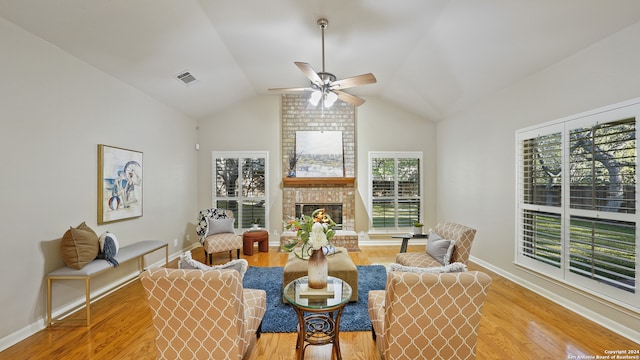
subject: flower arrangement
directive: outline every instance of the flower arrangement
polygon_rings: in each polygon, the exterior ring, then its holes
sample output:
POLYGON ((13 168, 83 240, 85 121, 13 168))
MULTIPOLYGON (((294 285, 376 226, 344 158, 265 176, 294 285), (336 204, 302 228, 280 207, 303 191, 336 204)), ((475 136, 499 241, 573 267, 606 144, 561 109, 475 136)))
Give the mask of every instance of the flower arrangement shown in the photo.
POLYGON ((325 209, 316 209, 311 216, 304 215, 299 219, 293 219, 284 227, 288 230, 296 231, 297 239, 290 243, 283 245, 287 251, 293 251, 302 242, 300 253, 294 251, 295 255, 304 259, 308 258, 310 250, 319 250, 326 246, 330 245, 330 239, 336 234, 333 229, 336 225, 329 215, 325 213, 325 209))

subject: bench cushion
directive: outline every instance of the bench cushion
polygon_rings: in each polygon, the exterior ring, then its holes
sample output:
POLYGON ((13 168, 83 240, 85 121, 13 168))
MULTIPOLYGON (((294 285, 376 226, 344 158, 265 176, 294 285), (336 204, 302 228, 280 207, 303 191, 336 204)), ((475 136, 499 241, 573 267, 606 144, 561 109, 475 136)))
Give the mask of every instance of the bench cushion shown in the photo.
MULTIPOLYGON (((115 258, 120 263, 122 263, 135 258, 141 255, 157 249, 168 244, 164 241, 156 240, 145 240, 126 246, 120 248, 115 258)), ((58 269, 48 274, 49 277, 78 276, 88 276, 93 275, 109 268, 112 266, 104 259, 95 259, 82 268, 80 269, 74 269, 66 266, 58 269)))

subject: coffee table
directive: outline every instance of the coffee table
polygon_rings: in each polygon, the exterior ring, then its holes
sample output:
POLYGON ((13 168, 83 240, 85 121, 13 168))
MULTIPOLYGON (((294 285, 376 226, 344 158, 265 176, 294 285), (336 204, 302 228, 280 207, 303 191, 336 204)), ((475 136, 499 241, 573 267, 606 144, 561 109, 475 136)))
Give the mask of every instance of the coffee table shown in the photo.
POLYGON ((305 350, 308 345, 318 345, 333 344, 332 350, 338 360, 342 360, 339 341, 339 329, 340 319, 344 308, 351 297, 352 289, 348 283, 338 278, 329 276, 328 282, 329 294, 316 294, 308 290, 308 277, 304 276, 288 283, 283 290, 284 297, 293 307, 298 318, 298 336, 296 344, 297 358, 303 360, 305 350))

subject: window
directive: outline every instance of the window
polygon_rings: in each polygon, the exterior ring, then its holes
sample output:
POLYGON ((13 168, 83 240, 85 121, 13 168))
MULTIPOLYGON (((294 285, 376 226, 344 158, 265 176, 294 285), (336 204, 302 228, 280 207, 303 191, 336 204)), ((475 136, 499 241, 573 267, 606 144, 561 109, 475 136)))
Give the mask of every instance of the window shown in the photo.
POLYGON ((375 230, 390 231, 406 230, 411 227, 414 221, 422 219, 422 172, 421 168, 422 152, 369 152, 370 204, 371 228, 375 230))
POLYGON ((236 219, 235 228, 250 228, 253 223, 257 223, 261 227, 266 227, 268 223, 266 205, 269 201, 267 192, 268 186, 268 152, 212 152, 213 167, 213 197, 212 202, 213 206, 232 210, 236 219))
POLYGON ((640 110, 638 101, 595 111, 517 132, 518 153, 518 214, 516 263, 622 305, 640 308, 640 296, 637 291, 636 266, 638 254, 637 217, 636 211, 637 195, 636 167, 637 159, 636 126, 640 110))

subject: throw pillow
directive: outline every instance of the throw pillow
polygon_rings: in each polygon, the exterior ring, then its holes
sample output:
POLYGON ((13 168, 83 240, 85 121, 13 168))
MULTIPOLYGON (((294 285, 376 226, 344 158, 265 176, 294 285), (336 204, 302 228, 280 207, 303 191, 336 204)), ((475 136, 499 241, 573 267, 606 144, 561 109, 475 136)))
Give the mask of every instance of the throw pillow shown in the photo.
POLYGON ((208 225, 208 229, 205 237, 210 235, 222 233, 234 233, 234 224, 235 218, 215 219, 207 218, 208 225))
MULTIPOLYGON (((440 235, 433 231, 434 230, 430 228, 428 232, 428 240, 439 240, 443 239, 440 235)), ((428 242, 427 240, 427 244, 425 247, 425 253, 427 250, 428 246, 428 242)))
POLYGON ((455 241, 451 240, 447 240, 443 239, 433 240, 430 237, 427 241, 426 252, 432 257, 436 260, 443 265, 449 265, 455 243, 455 241))
POLYGON ((107 231, 99 237, 99 244, 100 250, 98 258, 104 259, 112 265, 112 266, 116 267, 120 264, 115 258, 119 249, 119 244, 114 234, 107 231))
POLYGON ((206 271, 211 270, 232 269, 237 271, 240 274, 241 282, 248 267, 248 262, 244 259, 238 259, 232 260, 225 264, 221 265, 209 266, 193 259, 192 258, 191 251, 187 251, 181 255, 178 265, 178 269, 194 269, 206 271))
POLYGON ((95 234, 95 231, 87 225, 86 226, 86 222, 82 222, 81 224, 76 227, 77 229, 81 230, 88 231, 97 237, 98 236, 96 232, 95 234))
POLYGON ((67 266, 79 270, 96 258, 99 252, 99 239, 95 232, 83 222, 76 228, 70 227, 70 229, 65 232, 60 243, 60 250, 63 261, 67 266))
POLYGON ((429 239, 436 240, 444 239, 442 237, 431 229, 429 229, 429 239))
POLYGON ((217 218, 215 219, 223 218, 227 218, 226 210, 219 208, 213 208, 200 211, 199 216, 198 224, 196 228, 196 234, 200 237, 201 241, 206 235, 208 226, 207 219, 210 218, 217 218))
POLYGON ((400 264, 394 263, 389 264, 388 271, 408 272, 419 273, 439 273, 462 272, 467 271, 467 266, 460 262, 455 262, 445 266, 435 267, 415 267, 405 266, 400 264))

